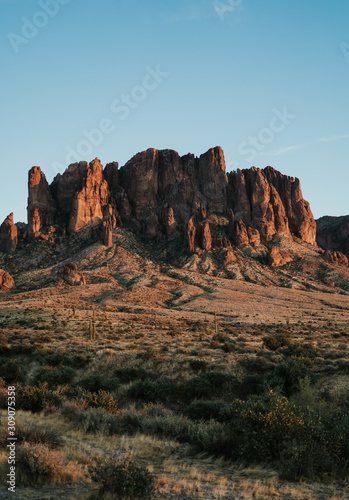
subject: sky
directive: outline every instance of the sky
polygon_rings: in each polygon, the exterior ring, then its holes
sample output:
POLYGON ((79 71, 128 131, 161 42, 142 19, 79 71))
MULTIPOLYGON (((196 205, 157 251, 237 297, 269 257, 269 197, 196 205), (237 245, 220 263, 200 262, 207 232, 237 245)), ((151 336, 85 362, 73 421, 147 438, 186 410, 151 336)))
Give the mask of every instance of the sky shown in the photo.
POLYGON ((349 2, 345 0, 291 0, 178 0, 174 1, 152 0, 0 0, 0 50, 2 66, 0 112, 1 154, 0 201, 0 224, 10 212, 14 212, 15 221, 26 221, 28 170, 35 165, 41 166, 49 182, 72 162, 99 158, 103 164, 117 160, 122 167, 134 154, 149 148, 174 149, 182 155, 190 152, 198 156, 215 146, 221 146, 224 150, 228 171, 255 166, 261 168, 270 165, 285 174, 300 178, 304 197, 310 202, 314 217, 349 215, 348 187, 349 183, 349 90, 349 2))

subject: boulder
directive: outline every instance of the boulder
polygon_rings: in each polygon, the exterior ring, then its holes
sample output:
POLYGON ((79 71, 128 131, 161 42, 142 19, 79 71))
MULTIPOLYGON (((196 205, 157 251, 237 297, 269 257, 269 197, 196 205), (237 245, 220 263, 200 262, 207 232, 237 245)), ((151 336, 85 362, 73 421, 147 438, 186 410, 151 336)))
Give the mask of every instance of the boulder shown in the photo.
POLYGON ((281 267, 288 263, 293 261, 293 258, 291 254, 285 251, 281 250, 277 247, 273 246, 271 250, 269 256, 269 264, 273 267, 281 267))
POLYGON ((57 274, 59 281, 62 281, 70 285, 75 286, 86 285, 86 280, 82 272, 80 271, 75 263, 70 263, 58 270, 57 274))
POLYGON ((11 275, 5 271, 0 269, 0 291, 2 292, 6 292, 11 290, 14 286, 14 281, 11 275))

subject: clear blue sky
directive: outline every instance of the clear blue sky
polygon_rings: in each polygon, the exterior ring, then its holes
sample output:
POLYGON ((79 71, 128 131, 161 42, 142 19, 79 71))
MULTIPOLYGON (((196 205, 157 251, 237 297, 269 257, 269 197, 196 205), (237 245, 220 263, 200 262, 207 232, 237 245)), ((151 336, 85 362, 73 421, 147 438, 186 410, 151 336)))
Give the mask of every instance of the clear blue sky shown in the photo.
POLYGON ((305 198, 310 201, 315 216, 348 214, 349 156, 349 0, 291 0, 178 0, 174 1, 108 0, 0 0, 0 45, 2 66, 1 87, 1 156, 0 221, 13 210, 16 221, 26 221, 27 172, 34 164, 42 167, 49 181, 67 165, 68 147, 72 148, 79 158, 89 161, 98 156, 103 164, 117 160, 121 166, 137 152, 151 147, 176 149, 180 154, 193 153, 198 155, 219 144, 225 152, 228 169, 272 166, 285 174, 300 177, 305 198), (100 126, 103 130, 91 137, 88 133, 100 126), (151 76, 152 71, 167 75, 151 76))

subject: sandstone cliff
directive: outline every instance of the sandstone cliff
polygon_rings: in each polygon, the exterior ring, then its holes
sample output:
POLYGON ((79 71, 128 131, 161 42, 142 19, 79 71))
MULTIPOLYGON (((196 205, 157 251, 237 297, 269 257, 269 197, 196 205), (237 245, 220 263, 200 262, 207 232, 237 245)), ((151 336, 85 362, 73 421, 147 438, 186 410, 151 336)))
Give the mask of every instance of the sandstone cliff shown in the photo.
POLYGON ((113 229, 118 225, 123 225, 148 240, 163 241, 181 236, 186 239, 189 254, 194 253, 198 247, 207 252, 220 247, 230 248, 232 244, 256 248, 272 239, 275 234, 291 238, 295 236, 315 246, 316 225, 308 203, 303 199, 299 180, 284 175, 270 167, 263 169, 252 168, 227 174, 222 148, 216 147, 197 158, 192 153, 181 157, 176 151, 150 149, 137 154, 120 169, 116 162, 108 164, 104 169, 99 160, 95 159, 91 163, 81 162, 70 165, 64 173, 57 175, 50 186, 39 167, 33 167, 29 173, 28 219, 30 237, 36 237, 53 225, 60 227, 73 236, 86 229, 99 231, 106 246, 113 245, 113 229))

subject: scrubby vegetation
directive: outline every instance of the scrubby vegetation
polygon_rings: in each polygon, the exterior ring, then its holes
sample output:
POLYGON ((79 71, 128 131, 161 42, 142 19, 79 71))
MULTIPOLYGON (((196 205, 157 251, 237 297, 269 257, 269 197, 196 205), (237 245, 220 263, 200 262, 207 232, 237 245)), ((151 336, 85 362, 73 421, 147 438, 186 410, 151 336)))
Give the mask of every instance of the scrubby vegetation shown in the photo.
MULTIPOLYGON (((338 389, 336 380, 349 374, 347 344, 342 342, 347 333, 346 325, 310 324, 279 325, 250 325, 236 324, 233 328, 228 322, 220 325, 221 333, 215 334, 204 324, 184 323, 163 329, 161 334, 150 330, 148 335, 137 335, 138 324, 126 324, 113 335, 109 324, 100 322, 99 328, 105 332, 95 343, 89 342, 84 331, 79 342, 66 334, 59 340, 64 347, 64 353, 54 348, 52 337, 42 343, 41 331, 29 337, 25 329, 14 332, 10 330, 1 336, 0 371, 0 405, 6 409, 6 385, 16 384, 17 410, 39 415, 41 419, 57 419, 70 428, 86 436, 115 438, 144 436, 152 439, 175 442, 191 456, 223 457, 230 464, 258 464, 262 467, 272 467, 280 478, 295 481, 306 480, 335 481, 347 479, 349 470, 349 393, 344 386, 338 389)), ((49 425, 22 424, 17 429, 20 484, 25 485, 70 481, 78 477, 89 478, 98 485, 98 499, 108 495, 147 498, 160 483, 150 470, 127 455, 114 457, 102 452, 94 459, 89 453, 74 462, 74 457, 65 456, 64 434, 49 425)), ((7 436, 3 429, 0 439, 5 446, 7 436)))

